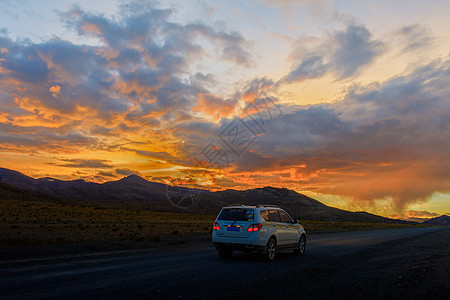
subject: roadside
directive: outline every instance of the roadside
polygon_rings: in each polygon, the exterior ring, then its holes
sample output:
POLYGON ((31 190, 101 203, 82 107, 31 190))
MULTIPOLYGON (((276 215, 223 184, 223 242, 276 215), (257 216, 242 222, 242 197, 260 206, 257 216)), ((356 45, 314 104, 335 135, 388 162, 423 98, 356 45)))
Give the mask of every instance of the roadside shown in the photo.
POLYGON ((40 258, 54 256, 61 256, 80 255, 119 251, 143 250, 152 249, 160 249, 161 251, 186 247, 195 246, 201 244, 211 244, 211 234, 192 234, 190 235, 168 235, 156 240, 154 239, 148 239, 139 241, 133 240, 120 240, 67 243, 58 245, 36 246, 15 246, 0 248, 0 261, 5 261, 17 259, 40 258))
MULTIPOLYGON (((211 242, 211 232, 206 233, 186 234, 167 234, 162 236, 157 239, 150 237, 138 240, 122 239, 97 241, 77 242, 66 243, 68 242, 51 243, 48 245, 36 245, 30 246, 18 244, 13 246, 5 247, 4 245, 0 247, 0 261, 5 261, 17 259, 25 259, 40 258, 54 256, 64 256, 92 254, 106 252, 157 249, 163 251, 188 247, 195 247, 203 244, 212 247, 211 242)), ((307 230, 308 236, 312 236, 330 233, 342 233, 356 231, 367 231, 392 228, 399 228, 397 227, 368 227, 364 226, 358 227, 358 223, 351 225, 351 229, 346 230, 341 227, 333 228, 323 226, 322 230, 307 230)))

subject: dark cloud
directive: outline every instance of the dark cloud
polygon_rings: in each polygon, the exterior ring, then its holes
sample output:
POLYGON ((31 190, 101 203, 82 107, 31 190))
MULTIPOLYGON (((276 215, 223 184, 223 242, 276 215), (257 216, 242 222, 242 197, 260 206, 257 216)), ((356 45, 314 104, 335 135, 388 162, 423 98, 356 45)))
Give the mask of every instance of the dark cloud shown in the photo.
MULTIPOLYGON (((6 54, 4 67, 8 73, 8 80, 16 80, 16 84, 1 83, 3 90, 11 96, 20 98, 24 97, 36 99, 45 107, 57 109, 62 113, 72 113, 80 105, 98 110, 99 114, 108 117, 110 113, 118 112, 127 109, 126 102, 114 95, 111 85, 114 80, 104 58, 98 55, 96 47, 79 46, 56 38, 37 44, 28 41, 7 41, 10 45, 6 54), (59 85, 61 92, 56 95, 49 92, 51 85, 59 85)), ((0 99, 0 105, 6 103, 5 99, 0 99)))
POLYGON ((375 41, 371 40, 371 34, 368 29, 362 26, 350 25, 346 31, 341 31, 336 33, 332 42, 336 44, 335 50, 330 59, 329 64, 331 69, 340 79, 352 76, 358 73, 360 69, 369 64, 381 53, 383 44, 379 41, 375 41))
POLYGON ((299 108, 295 111, 286 109, 284 114, 271 120, 266 127, 265 134, 259 137, 251 147, 251 151, 236 161, 234 172, 268 173, 272 171, 291 172, 290 184, 297 182, 297 188, 314 187, 317 192, 353 197, 356 206, 366 207, 375 204, 382 199, 389 199, 394 209, 402 209, 411 203, 425 201, 434 191, 449 192, 450 164, 449 148, 450 144, 450 108, 449 101, 450 60, 438 60, 424 66, 419 67, 409 74, 395 77, 383 83, 366 86, 355 86, 349 90, 344 100, 331 104, 299 108))
MULTIPOLYGON (((278 157, 283 157, 287 154, 301 153, 306 151, 313 152, 324 144, 340 136, 346 136, 349 132, 348 125, 343 122, 336 114, 335 110, 328 105, 316 105, 306 109, 300 109, 293 113, 284 114, 278 117, 275 116, 265 127, 267 133, 256 142, 256 147, 261 147, 264 155, 268 154, 278 157)), ((251 126, 250 120, 249 125, 251 126)))
POLYGON ((405 52, 413 51, 425 48, 432 45, 435 39, 431 36, 426 28, 418 24, 411 24, 403 27, 396 33, 401 39, 404 44, 403 48, 400 51, 405 52))
POLYGON ((140 150, 136 150, 136 153, 143 156, 153 158, 165 160, 170 161, 172 161, 176 159, 174 156, 167 152, 162 152, 164 151, 159 152, 147 151, 140 150))
POLYGON ((80 168, 110 168, 114 167, 109 164, 111 161, 107 160, 95 159, 61 159, 63 158, 59 159, 58 160, 64 163, 56 164, 55 165, 63 167, 80 168))
POLYGON ((185 166, 194 166, 194 159, 187 153, 180 153, 179 156, 175 156, 167 152, 163 151, 156 152, 154 151, 150 151, 138 150, 125 147, 121 149, 133 152, 137 154, 138 155, 152 159, 157 161, 161 161, 161 163, 166 163, 174 165, 185 166))
POLYGON ((117 175, 128 176, 133 175, 137 175, 143 177, 141 173, 140 172, 136 170, 132 170, 127 168, 118 168, 114 170, 117 175))
POLYGON ((370 31, 362 25, 349 25, 346 29, 334 32, 318 43, 317 40, 303 39, 298 40, 291 57, 295 62, 289 74, 282 79, 282 82, 292 82, 321 77, 327 73, 331 73, 338 79, 344 79, 358 74, 365 67, 371 64, 377 56, 384 51, 383 42, 372 40, 370 31))
MULTIPOLYGON (((0 110, 8 114, 3 117, 12 121, 20 116, 39 119, 51 113, 55 119, 74 118, 86 117, 86 111, 91 115, 82 122, 87 123, 93 118, 98 118, 98 123, 90 130, 91 124, 79 124, 73 128, 72 137, 81 136, 79 128, 102 135, 111 130, 115 133, 128 130, 136 132, 147 127, 155 128, 172 126, 192 119, 191 110, 197 103, 200 93, 211 94, 209 90, 215 86, 210 74, 189 74, 191 66, 202 61, 206 47, 217 54, 217 59, 249 67, 253 62, 248 50, 250 43, 237 32, 218 30, 200 23, 179 24, 171 20, 171 10, 158 9, 154 4, 136 1, 121 5, 119 14, 113 18, 108 18, 103 15, 88 12, 76 7, 61 15, 62 21, 82 38, 97 38, 99 43, 93 46, 75 44, 57 37, 39 42, 27 40, 13 40, 0 33, 0 91, 0 110), (190 80, 186 80, 186 75, 190 76, 190 80)), ((39 146, 40 137, 27 136, 25 126, 21 126, 22 132, 6 136, 1 142, 39 146)), ((52 135, 55 140, 59 139, 57 126, 44 130, 46 135, 52 135)))
POLYGON ((46 151, 52 153, 60 153, 61 151, 74 153, 80 151, 80 148, 88 148, 101 147, 96 138, 88 136, 78 132, 59 130, 42 126, 22 126, 0 123, 0 143, 8 149, 15 152, 36 152, 36 148, 42 151, 46 151))
MULTIPOLYGON (((40 58, 36 50, 36 49, 27 47, 22 49, 17 49, 19 51, 15 51, 16 47, 12 47, 11 51, 7 48, 8 50, 8 54, 6 57, 5 62, 2 66, 11 73, 9 74, 21 81, 37 83, 45 82, 49 74, 49 70, 45 61, 40 58)), ((0 43, 0 47, 4 47, 4 43, 0 43)))
POLYGON ((190 77, 190 84, 196 88, 198 90, 203 92, 207 92, 209 88, 211 88, 218 84, 217 80, 213 74, 204 74, 199 72, 195 74, 190 77))
POLYGON ((272 79, 265 77, 261 77, 263 78, 256 78, 252 80, 245 82, 244 86, 242 88, 242 98, 243 98, 245 102, 254 102, 256 99, 264 97, 268 95, 268 93, 275 84, 274 83, 272 79))
POLYGON ((104 178, 115 178, 116 176, 113 172, 109 172, 101 171, 97 173, 97 176, 104 178))
POLYGON ((236 63, 236 64, 243 65, 247 67, 253 67, 254 65, 251 54, 244 50, 242 46, 235 44, 231 44, 233 45, 228 45, 224 47, 223 48, 221 57, 225 60, 236 63))
POLYGON ((329 70, 324 61, 323 57, 315 55, 305 57, 297 64, 295 66, 287 76, 285 79, 286 82, 300 81, 322 77, 325 73, 329 70))

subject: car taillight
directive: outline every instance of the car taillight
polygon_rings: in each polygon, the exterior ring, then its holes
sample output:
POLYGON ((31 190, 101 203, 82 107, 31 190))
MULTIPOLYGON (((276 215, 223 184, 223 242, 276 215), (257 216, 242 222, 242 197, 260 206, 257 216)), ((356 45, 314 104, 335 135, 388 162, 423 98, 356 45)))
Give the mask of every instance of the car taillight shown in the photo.
POLYGON ((213 226, 213 229, 216 230, 220 230, 220 229, 219 225, 216 221, 213 226))
POLYGON ((262 226, 262 224, 258 223, 254 223, 256 224, 252 224, 249 226, 247 231, 250 232, 258 231, 262 226))

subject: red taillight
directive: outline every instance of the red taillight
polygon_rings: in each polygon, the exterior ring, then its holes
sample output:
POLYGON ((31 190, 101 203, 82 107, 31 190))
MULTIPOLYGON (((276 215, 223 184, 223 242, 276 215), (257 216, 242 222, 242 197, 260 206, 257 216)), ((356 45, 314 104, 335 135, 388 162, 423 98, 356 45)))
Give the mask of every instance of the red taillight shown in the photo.
POLYGON ((219 225, 216 221, 213 226, 213 229, 216 230, 220 230, 220 229, 219 225))
POLYGON ((248 229, 247 231, 250 232, 258 231, 262 226, 262 224, 258 223, 254 223, 256 224, 251 224, 248 229))

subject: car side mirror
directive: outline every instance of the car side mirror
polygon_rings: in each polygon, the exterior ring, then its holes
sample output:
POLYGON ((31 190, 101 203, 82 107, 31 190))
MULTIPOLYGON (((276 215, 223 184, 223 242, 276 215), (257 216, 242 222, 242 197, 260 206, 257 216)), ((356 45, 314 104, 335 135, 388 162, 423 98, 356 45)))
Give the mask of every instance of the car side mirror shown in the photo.
POLYGON ((298 223, 298 220, 296 219, 295 218, 293 223, 296 224, 298 223))

